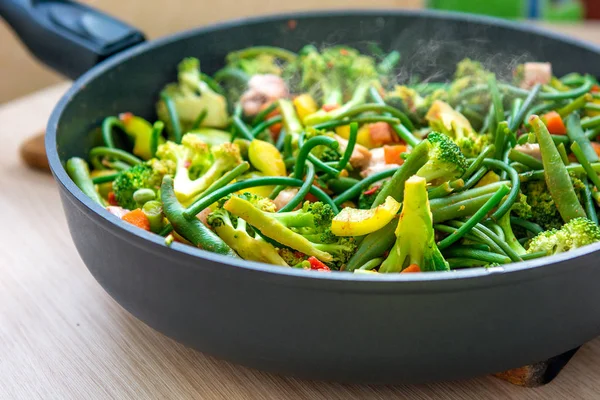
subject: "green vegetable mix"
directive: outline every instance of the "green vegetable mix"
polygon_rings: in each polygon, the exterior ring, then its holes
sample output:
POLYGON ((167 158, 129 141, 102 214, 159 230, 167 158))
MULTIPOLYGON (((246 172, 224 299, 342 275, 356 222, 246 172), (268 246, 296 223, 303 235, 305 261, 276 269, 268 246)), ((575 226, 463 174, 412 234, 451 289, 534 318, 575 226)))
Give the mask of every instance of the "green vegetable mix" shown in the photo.
POLYGON ((225 58, 223 68, 209 76, 195 57, 184 58, 174 70, 177 80, 156 91, 156 119, 147 119, 124 110, 101 121, 101 145, 90 149, 88 156, 68 159, 65 168, 72 180, 93 202, 119 216, 135 211, 137 225, 165 237, 166 246, 176 241, 219 254, 282 267, 366 273, 414 273, 494 266, 548 256, 600 242, 598 215, 600 204, 600 121, 596 78, 574 72, 573 79, 557 79, 550 70, 541 74, 534 60, 516 67, 510 82, 475 60, 466 59, 457 64, 453 80, 434 82, 398 73, 411 59, 394 50, 376 57, 347 46, 320 47, 308 44, 297 53, 276 47, 260 46, 233 51, 225 58))

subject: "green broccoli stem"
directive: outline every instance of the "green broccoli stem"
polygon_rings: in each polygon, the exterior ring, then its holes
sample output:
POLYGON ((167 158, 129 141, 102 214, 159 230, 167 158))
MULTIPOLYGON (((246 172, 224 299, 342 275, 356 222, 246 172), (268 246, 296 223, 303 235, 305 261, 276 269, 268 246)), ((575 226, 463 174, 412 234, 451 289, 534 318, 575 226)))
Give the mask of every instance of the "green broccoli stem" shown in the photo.
POLYGON ((390 124, 398 124, 401 122, 398 118, 379 115, 375 115, 371 116, 364 116, 341 120, 336 120, 330 121, 323 123, 314 125, 313 128, 317 130, 328 130, 336 127, 348 125, 352 123, 356 123, 360 125, 368 123, 384 122, 390 124))
MULTIPOLYGON (((391 125, 393 130, 397 133, 399 137, 412 147, 416 147, 421 141, 415 137, 410 130, 414 129, 412 124, 406 115, 402 113, 403 116, 408 120, 409 124, 405 126, 405 121, 401 118, 399 118, 402 123, 391 125), (408 129, 407 127, 412 127, 408 129)), ((376 104, 381 105, 385 105, 385 102, 375 87, 371 87, 369 90, 369 94, 372 99, 376 104)))
POLYGON ((271 46, 254 46, 232 52, 227 55, 227 61, 230 62, 233 60, 245 59, 254 58, 258 56, 265 55, 270 55, 274 57, 278 58, 286 62, 292 62, 296 60, 297 54, 291 51, 279 47, 271 46))
POLYGON ((454 247, 443 252, 444 256, 452 258, 466 258, 474 260, 482 261, 485 263, 490 263, 507 264, 511 262, 511 260, 509 257, 494 253, 486 251, 467 248, 461 247, 454 247))
POLYGON ((509 125, 509 130, 514 133, 523 122, 528 111, 536 100, 538 96, 541 97, 540 93, 541 85, 536 84, 528 94, 526 98, 518 112, 512 120, 511 118, 511 123, 509 125))
POLYGON ((316 175, 314 166, 309 162, 306 163, 307 171, 306 176, 304 180, 304 184, 300 188, 297 194, 283 207, 277 212, 281 213, 291 211, 303 201, 306 196, 309 192, 313 184, 316 175))
POLYGON ((183 134, 182 129, 177 110, 173 101, 170 95, 169 96, 164 90, 160 95, 161 99, 165 104, 168 113, 173 135, 172 140, 176 143, 180 145, 183 134))
POLYGON ((129 166, 133 166, 142 163, 142 160, 135 156, 123 150, 99 146, 91 149, 89 154, 90 162, 94 165, 103 165, 100 160, 105 157, 118 161, 125 162, 129 166))
POLYGON ((500 227, 504 234, 504 240, 518 256, 523 256, 526 252, 525 248, 520 244, 518 240, 514 234, 511 224, 511 220, 510 213, 507 213, 499 219, 498 223, 500 227))
POLYGON ((113 128, 117 127, 123 132, 125 132, 125 128, 119 118, 113 116, 109 116, 104 119, 102 125, 102 136, 104 143, 107 148, 116 148, 113 137, 113 128))
POLYGON ((581 109, 589 102, 593 100, 593 98, 590 93, 585 93, 585 94, 572 101, 563 107, 556 110, 557 113, 563 118, 567 117, 570 114, 581 109))
POLYGON ((548 189, 562 218, 566 222, 578 217, 585 217, 585 211, 579 202, 566 166, 565 166, 555 145, 551 138, 547 128, 538 116, 533 116, 530 121, 536 135, 539 144, 544 166, 545 178, 548 189))
POLYGON ((382 189, 373 202, 372 209, 384 203, 386 198, 390 196, 399 202, 403 202, 405 182, 411 177, 417 173, 418 170, 426 164, 429 158, 429 153, 431 145, 427 140, 421 142, 410 152, 408 157, 402 165, 402 166, 398 168, 387 185, 382 189))
POLYGON ((507 185, 502 185, 498 190, 473 216, 467 220, 465 224, 460 227, 455 233, 438 242, 438 248, 442 250, 448 247, 460 239, 477 224, 482 221, 488 213, 500 203, 505 195, 509 193, 510 189, 507 185))
POLYGON ((173 185, 173 178, 167 175, 163 179, 161 187, 161 200, 163 204, 163 212, 173 227, 176 232, 187 240, 193 245, 199 248, 219 254, 238 257, 236 253, 218 236, 207 227, 197 218, 187 219, 183 214, 185 210, 176 198, 173 185))
POLYGON ((275 116, 256 125, 251 131, 251 135, 255 138, 261 133, 265 130, 276 124, 281 122, 283 117, 279 116, 275 116))
POLYGON ((523 219, 511 216, 510 219, 510 223, 517 226, 521 227, 536 235, 544 231, 544 229, 540 226, 539 225, 529 221, 527 221, 523 219))
POLYGON ((598 225, 598 217, 596 209, 596 204, 589 184, 585 181, 584 196, 584 201, 587 217, 593 222, 598 225))
POLYGON ((252 126, 256 126, 265 120, 268 115, 275 110, 278 106, 278 102, 274 101, 276 102, 273 102, 268 106, 259 112, 254 118, 251 123, 252 126))
MULTIPOLYGON (((302 142, 294 169, 294 177, 297 179, 301 179, 304 174, 304 167, 306 164, 308 158, 312 163, 314 158, 309 157, 312 150, 316 147, 322 145, 327 146, 336 151, 339 147, 339 143, 333 138, 326 136, 316 136, 303 143, 302 142)), ((340 171, 334 168, 327 166, 328 168, 326 168, 334 171, 329 171, 331 175, 338 176, 340 171)))
POLYGON ((66 172, 80 190, 93 201, 105 208, 105 202, 96 190, 91 178, 87 162, 81 158, 73 157, 66 162, 66 172))
POLYGON ((400 168, 396 168, 379 172, 357 182, 353 185, 337 196, 334 200, 334 204, 340 205, 347 201, 351 200, 359 196, 361 192, 372 184, 379 181, 390 177, 396 173, 400 168))
POLYGON ((484 161, 484 165, 488 167, 499 169, 505 172, 509 175, 511 183, 511 188, 506 200, 502 204, 490 217, 493 221, 497 221, 505 214, 509 212, 515 202, 518 198, 520 190, 520 182, 519 175, 516 170, 506 163, 497 160, 487 159, 484 161))
POLYGON ((150 224, 150 228, 151 232, 155 233, 159 233, 163 230, 164 226, 164 220, 162 202, 155 200, 150 200, 152 201, 145 202, 142 208, 143 213, 146 215, 150 224))
POLYGON ((235 127, 237 132, 241 133, 243 137, 247 140, 251 141, 255 138, 251 131, 250 130, 242 120, 241 117, 237 116, 233 116, 232 120, 233 124, 235 127))
POLYGON ((357 140, 358 129, 358 125, 355 121, 350 124, 350 129, 349 134, 348 143, 343 155, 339 161, 336 169, 340 171, 345 169, 350 159, 355 147, 357 140))
POLYGON ((568 136, 573 143, 577 143, 586 159, 590 162, 596 162, 600 161, 600 160, 590 141, 584 132, 579 115, 573 112, 567 119, 566 124, 567 132, 568 136))
POLYGON ((255 207, 248 201, 239 197, 233 196, 223 206, 224 209, 244 220, 250 225, 256 228, 261 234, 286 246, 310 256, 313 256, 324 262, 329 262, 333 260, 331 254, 316 248, 314 244, 302 236, 289 229, 275 218, 269 217, 266 213, 255 207))
MULTIPOLYGON (((250 179, 234 183, 217 190, 210 194, 197 200, 186 209, 182 214, 188 219, 194 219, 196 215, 209 206, 222 198, 238 191, 254 187, 267 186, 282 185, 290 187, 300 187, 304 184, 303 180, 285 177, 266 177, 250 179)), ((327 194, 320 189, 313 185, 308 192, 315 196, 318 200, 331 206, 336 215, 339 211, 337 206, 327 194)))
POLYGON ((527 154, 521 152, 513 148, 509 152, 509 160, 520 163, 526 166, 531 169, 536 170, 543 170, 543 163, 536 158, 527 154))

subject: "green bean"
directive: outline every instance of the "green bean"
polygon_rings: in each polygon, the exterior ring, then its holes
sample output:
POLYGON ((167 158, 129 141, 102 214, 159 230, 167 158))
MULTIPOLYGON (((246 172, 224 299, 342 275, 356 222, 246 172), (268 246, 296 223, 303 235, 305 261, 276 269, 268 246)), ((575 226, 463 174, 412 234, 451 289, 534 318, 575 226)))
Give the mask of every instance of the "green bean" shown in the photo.
POLYGON ((400 53, 394 50, 387 55, 377 66, 377 71, 382 75, 387 75, 391 73, 400 60, 400 53))
MULTIPOLYGON (((565 222, 577 217, 585 217, 585 212, 578 200, 570 177, 567 168, 564 164, 560 155, 554 144, 546 127, 539 117, 533 116, 530 121, 535 132, 540 148, 547 186, 561 216, 565 222)), ((576 142, 574 144, 575 148, 579 148, 576 142)), ((572 146, 572 152, 574 147, 572 146)))
POLYGON ((521 108, 522 108, 523 103, 523 99, 517 97, 517 98, 513 99, 512 105, 510 113, 510 117, 509 126, 512 126, 513 121, 517 119, 521 108))
POLYGON ((151 137, 150 142, 150 149, 151 157, 155 157, 158 147, 159 143, 159 139, 165 126, 163 122, 159 120, 154 123, 152 129, 151 137))
POLYGON ((355 121, 350 124, 350 129, 348 143, 344 153, 339 162, 337 166, 337 170, 341 170, 345 169, 350 159, 355 147, 357 139, 358 129, 358 125, 355 121))
POLYGON ((133 200, 139 204, 143 205, 144 204, 149 201, 153 200, 156 198, 156 194, 153 189, 146 188, 142 188, 137 190, 133 193, 133 200))
POLYGON ((568 136, 564 135, 550 135, 552 140, 556 146, 562 143, 566 145, 570 143, 570 140, 568 136))
POLYGON ((178 115, 177 110, 173 101, 170 95, 169 95, 164 91, 159 95, 164 103, 168 113, 171 124, 173 136, 172 140, 179 145, 181 143, 182 135, 182 130, 178 115))
POLYGON ((278 103, 273 101, 270 105, 259 112, 252 121, 250 125, 255 126, 264 121, 268 115, 272 112, 278 107, 278 103))
POLYGON ((118 117, 111 116, 107 117, 103 120, 102 127, 102 136, 105 146, 109 148, 114 148, 116 147, 114 143, 113 136, 113 128, 115 127, 119 128, 123 133, 125 130, 124 126, 118 117))
POLYGON ((464 185, 463 190, 467 190, 473 187, 474 186, 487 174, 488 170, 486 167, 482 167, 472 176, 465 182, 465 187, 464 185))
POLYGON ((571 86, 577 86, 583 84, 585 81, 585 77, 578 73, 569 73, 560 79, 560 83, 561 82, 566 85, 571 86))
POLYGON ((287 62, 292 62, 296 60, 297 54, 286 49, 274 46, 252 46, 247 48, 231 52, 227 55, 227 62, 235 60, 252 58, 263 55, 267 54, 280 59, 287 62))
POLYGON ((545 252, 534 252, 536 253, 531 253, 525 254, 521 256, 524 261, 526 260, 530 260, 547 256, 549 255, 545 252))
MULTIPOLYGON (((313 148, 320 145, 324 145, 329 147, 335 150, 339 148, 339 143, 334 139, 330 137, 324 136, 315 136, 307 141, 301 145, 294 169, 294 177, 299 180, 304 174, 304 167, 308 158, 312 163, 312 158, 309 157, 311 152, 313 148)), ((330 168, 335 171, 334 176, 339 175, 339 171, 334 168, 330 168)))
POLYGON ((453 258, 467 258, 475 260, 479 260, 488 263, 508 264, 512 261, 509 257, 494 253, 485 251, 466 248, 460 247, 455 247, 445 251, 443 255, 453 258))
POLYGON ((208 112, 206 108, 204 108, 198 115, 194 121, 190 130, 195 130, 200 128, 203 121, 204 121, 208 114, 208 112))
POLYGON ((169 223, 167 223, 162 230, 158 233, 159 235, 164 237, 170 234, 173 230, 173 226, 169 223))
MULTIPOLYGON (((490 104, 489 108, 483 123, 482 127, 479 132, 480 134, 484 134, 491 130, 493 130, 492 121, 494 121, 494 118, 495 114, 493 104, 490 104)), ((456 111, 460 112, 459 109, 460 105, 455 108, 456 111)))
POLYGON ((473 123, 479 124, 483 124, 484 123, 484 119, 485 117, 481 115, 477 112, 471 108, 467 107, 465 107, 462 111, 461 113, 466 117, 473 123))
POLYGON ((569 165, 570 163, 566 149, 564 143, 560 143, 557 147, 557 149, 565 166, 569 165))
POLYGON ((109 157, 126 163, 130 166, 136 165, 142 163, 142 160, 131 154, 125 151, 119 149, 113 148, 103 147, 99 146, 91 149, 89 155, 91 161, 96 160, 96 161, 102 157, 109 157))
POLYGON ((411 152, 406 160, 401 167, 397 169, 389 183, 378 194, 373 204, 373 207, 383 204, 388 196, 390 196, 400 203, 403 199, 405 182, 419 170, 428 160, 429 156, 428 156, 431 145, 428 141, 423 141, 416 146, 411 152))
POLYGON ((594 116, 596 117, 587 118, 581 121, 581 127, 586 130, 596 128, 600 126, 600 116, 594 116))
POLYGON ((201 193, 200 198, 204 197, 223 187, 227 185, 244 173, 250 169, 250 165, 248 162, 244 161, 233 169, 225 174, 215 181, 207 188, 201 193))
POLYGON ((164 221, 162 205, 160 201, 155 200, 151 200, 144 203, 142 208, 142 212, 146 215, 150 224, 150 230, 155 233, 159 233, 163 230, 164 226, 164 221))
POLYGON ((389 114, 393 117, 398 118, 404 126, 413 131, 414 126, 408 117, 403 113, 397 109, 388 105, 384 104, 372 103, 367 103, 352 107, 347 111, 339 115, 338 119, 343 119, 367 112, 374 112, 385 113, 389 114))
MULTIPOLYGON (((503 255, 507 255, 503 248, 498 245, 492 238, 484 233, 480 228, 485 228, 482 224, 477 224, 472 228, 471 233, 477 240, 489 246, 492 252, 503 255)), ((455 220, 453 221, 448 221, 447 224, 453 228, 457 230, 465 224, 465 222, 455 220)))
POLYGON ((337 178, 331 179, 327 181, 327 187, 332 191, 337 194, 341 194, 355 185, 361 181, 353 178, 347 177, 339 177, 337 178))
POLYGON ((503 155, 506 142, 506 139, 508 131, 508 122, 503 121, 498 123, 495 136, 494 143, 495 151, 494 158, 501 160, 503 155))
MULTIPOLYGON (((540 180, 545 178, 545 171, 532 171, 519 174, 520 180, 522 182, 526 182, 540 180)), ((565 167, 569 173, 580 174, 585 174, 586 172, 582 166, 578 164, 572 164, 565 167)), ((600 173, 600 163, 594 163, 590 165, 595 172, 600 173)))
POLYGON ((555 108, 557 103, 553 103, 545 102, 532 107, 530 109, 526 114, 524 119, 522 120, 527 124, 529 123, 527 122, 531 116, 532 115, 539 115, 555 108))
POLYGON ((535 234, 539 234, 545 230, 537 224, 534 223, 529 221, 523 220, 523 219, 511 216, 510 219, 511 224, 513 224, 521 227, 535 234))
MULTIPOLYGON (((327 164, 310 153, 311 149, 310 149, 307 156, 304 158, 313 163, 316 169, 324 172, 331 176, 336 177, 340 175, 340 171, 333 167, 328 165, 327 164)), ((306 132, 302 131, 298 138, 298 146, 301 150, 305 146, 304 139, 306 132)), ((325 136, 318 136, 317 137, 326 138, 328 139, 324 139, 329 143, 337 142, 333 138, 325 136)), ((299 154, 295 161, 298 162, 299 154)))
MULTIPOLYGON (((407 116, 400 112, 403 118, 399 118, 402 123, 391 125, 393 130, 397 133, 399 137, 412 147, 416 147, 420 141, 413 135, 411 131, 414 127, 407 116), (408 120, 408 125, 407 123, 405 127, 405 120, 408 120)), ((385 102, 375 87, 371 87, 369 93, 374 102, 380 105, 385 106, 385 102)))
POLYGON ((436 209, 452 205, 461 202, 470 200, 486 194, 492 194, 498 190, 501 186, 507 184, 511 184, 507 181, 499 181, 501 182, 496 182, 480 187, 460 192, 449 197, 432 200, 430 201, 430 205, 432 209, 436 209))
POLYGON ((477 224, 478 229, 485 235, 491 238, 502 250, 507 256, 511 258, 511 260, 515 262, 522 261, 522 258, 510 247, 508 243, 501 239, 492 231, 488 228, 481 224, 477 224))
POLYGON ((595 150, 590 141, 583 131, 581 121, 579 115, 574 113, 568 117, 566 123, 568 136, 572 142, 577 143, 586 159, 590 162, 596 162, 600 161, 600 160, 595 150))
POLYGON ((398 124, 401 122, 398 118, 379 115, 372 116, 365 116, 342 120, 338 119, 314 125, 313 128, 319 130, 326 130, 334 128, 340 126, 344 126, 354 122, 360 124, 370 123, 383 122, 390 124, 398 124))
POLYGON ((296 206, 302 203, 304 199, 309 192, 312 186, 315 179, 315 170, 313 165, 309 162, 306 163, 307 169, 307 173, 305 178, 304 183, 300 188, 296 195, 284 206, 277 212, 282 212, 293 211, 296 206))
POLYGON ((584 110, 589 111, 600 112, 600 104, 594 103, 589 103, 584 106, 584 110))
POLYGON ((509 126, 509 130, 513 132, 517 130, 518 127, 522 124, 525 117, 528 109, 530 109, 537 97, 541 97, 543 94, 539 94, 541 86, 537 83, 528 94, 521 108, 514 118, 509 126))
POLYGON ((288 136, 287 135, 285 129, 281 129, 277 138, 276 144, 275 145, 277 149, 278 150, 283 153, 284 152, 285 142, 288 136))
POLYGON ((381 258, 376 258, 368 261, 359 268, 359 270, 372 270, 380 266, 384 259, 380 257, 381 258))
POLYGON ((96 185, 114 181, 114 179, 120 174, 118 173, 112 173, 114 174, 103 175, 92 178, 92 182, 96 185))
POLYGON ((242 135, 245 139, 250 141, 254 140, 254 136, 239 116, 235 116, 232 118, 233 124, 236 127, 236 131, 242 134, 242 135))
MULTIPOLYGON (((293 178, 283 177, 265 177, 261 178, 255 178, 237 182, 221 188, 208 195, 197 200, 182 213, 188 219, 193 219, 196 215, 207 207, 223 197, 241 190, 255 187, 281 185, 295 187, 300 187, 305 183, 302 180, 293 178)), ((336 214, 340 211, 327 194, 317 187, 312 186, 309 192, 315 196, 317 200, 330 205, 336 214)))
POLYGON ((588 219, 592 221, 596 224, 598 224, 598 216, 596 210, 596 206, 595 201, 593 197, 591 188, 587 182, 585 182, 584 193, 585 206, 586 212, 588 219))
POLYGON ((556 111, 563 119, 572 113, 584 107, 587 103, 593 99, 590 93, 586 93, 564 106, 556 110, 556 111))
POLYGON ((89 168, 87 162, 81 158, 73 157, 66 162, 66 172, 80 190, 93 201, 102 206, 105 207, 105 202, 97 192, 90 176, 89 168))
POLYGON ((502 97, 498 89, 496 77, 493 73, 488 76, 488 85, 490 90, 492 102, 494 109, 495 114, 496 124, 499 124, 504 121, 504 109, 503 104, 502 97))
POLYGON ((482 224, 485 226, 497 235, 501 240, 505 241, 506 239, 504 232, 500 226, 490 221, 486 221, 488 222, 482 224))
POLYGON ((376 182, 390 177, 394 175, 401 167, 379 172, 359 181, 352 187, 348 189, 339 195, 334 199, 334 204, 340 205, 345 202, 359 196, 361 192, 372 184, 376 182))
POLYGON ((430 199, 446 197, 454 191, 454 190, 453 186, 452 188, 449 182, 445 182, 440 185, 432 189, 428 189, 428 198, 430 199))
POLYGON ((283 117, 279 116, 275 116, 256 125, 251 131, 251 135, 255 138, 266 129, 267 129, 276 124, 281 122, 283 117))
POLYGON ((486 146, 478 156, 478 157, 473 160, 465 172, 462 176, 462 179, 467 179, 471 177, 473 173, 474 173, 480 168, 483 163, 483 160, 488 157, 495 152, 495 145, 490 145, 486 146))
POLYGON ((344 268, 344 270, 352 272, 374 258, 382 258, 385 252, 391 249, 396 239, 394 232, 398 224, 396 218, 382 228, 372 233, 365 236, 362 240, 356 251, 344 268))
POLYGON ((209 87, 211 89, 215 92, 224 96, 226 95, 225 91, 217 81, 207 74, 201 72, 200 75, 201 80, 205 82, 209 87))
MULTIPOLYGON (((435 230, 444 233, 452 234, 458 229, 456 228, 442 224, 436 224, 433 226, 435 230)), ((473 242, 479 242, 479 238, 471 233, 468 233, 463 237, 473 242)), ((485 246, 485 250, 489 250, 492 248, 486 244, 481 244, 477 243, 478 245, 485 246)))
POLYGON ((518 162, 530 168, 530 169, 539 170, 543 169, 543 165, 541 161, 534 157, 527 154, 521 152, 513 148, 509 153, 509 160, 513 161, 518 162))
POLYGON ((502 216, 509 212, 512 207, 514 203, 517 199, 520 191, 520 182, 518 173, 511 167, 505 163, 495 160, 487 159, 483 162, 486 166, 503 170, 510 176, 511 184, 510 192, 507 197, 507 198, 497 210, 492 214, 491 219, 495 221, 499 220, 502 216))
POLYGON ((576 142, 571 145, 571 150, 583 168, 591 182, 593 183, 596 188, 600 189, 600 178, 586 157, 578 142, 576 142))
POLYGON ((500 203, 505 195, 509 193, 511 189, 504 184, 479 210, 468 219, 466 223, 462 226, 453 234, 438 242, 438 249, 443 250, 462 238, 476 224, 483 220, 488 213, 500 203))
POLYGON ((480 260, 465 258, 449 258, 445 260, 448 262, 450 269, 473 268, 478 267, 482 267, 484 263, 480 260))

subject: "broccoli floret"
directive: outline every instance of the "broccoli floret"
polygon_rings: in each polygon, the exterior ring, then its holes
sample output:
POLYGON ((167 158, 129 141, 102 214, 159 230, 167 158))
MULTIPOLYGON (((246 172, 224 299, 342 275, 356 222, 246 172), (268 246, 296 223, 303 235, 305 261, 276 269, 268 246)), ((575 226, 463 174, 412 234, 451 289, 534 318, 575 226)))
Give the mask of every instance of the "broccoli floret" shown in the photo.
POLYGON ((470 158, 478 156, 484 147, 490 143, 491 137, 488 135, 477 134, 472 127, 468 119, 460 113, 456 111, 448 104, 440 100, 435 100, 427 113, 426 118, 431 128, 435 131, 443 133, 451 138, 458 146, 465 156, 470 158))
MULTIPOLYGON (((521 191, 526 197, 526 201, 530 208, 531 215, 525 214, 517 216, 531 221, 539 225, 546 230, 558 229, 562 226, 564 222, 557 208, 544 180, 524 182, 521 187, 521 191)), ((585 183, 580 180, 577 176, 571 174, 571 179, 580 203, 583 203, 583 195, 585 188, 585 183)))
POLYGON ((481 79, 479 80, 485 81, 488 72, 479 61, 475 61, 468 58, 465 58, 457 64, 455 75, 455 79, 459 79, 467 77, 481 79))
POLYGON ((530 220, 533 216, 533 212, 532 207, 528 202, 528 198, 524 193, 519 193, 517 200, 512 206, 511 211, 516 217, 526 220, 530 220))
POLYGON ((333 212, 330 206, 319 202, 311 203, 306 201, 301 210, 290 212, 276 213, 264 211, 256 207, 252 202, 238 196, 234 196, 224 204, 223 208, 240 218, 245 220, 262 235, 282 245, 316 258, 324 262, 339 266, 343 265, 355 250, 354 241, 335 237, 329 233, 333 212))
POLYGON ((428 156, 428 162, 416 172, 418 176, 425 178, 427 182, 435 186, 448 181, 459 178, 463 174, 467 168, 468 164, 465 157, 459 148, 448 136, 437 132, 433 132, 428 135, 427 139, 431 144, 428 156))
POLYGON ((158 158, 174 161, 176 165, 176 170, 174 180, 174 190, 179 200, 183 203, 187 203, 206 189, 216 180, 242 162, 238 146, 230 143, 210 147, 193 134, 185 134, 180 145, 170 141, 159 147, 157 153, 158 158))
POLYGON ((173 171, 168 168, 168 164, 162 164, 155 159, 147 163, 138 164, 130 168, 119 173, 113 182, 113 190, 117 203, 123 208, 131 210, 138 208, 139 206, 133 198, 133 193, 139 189, 151 189, 158 193, 160 188, 163 176, 173 171))
MULTIPOLYGON (((206 115, 202 121, 201 126, 205 126, 219 128, 226 128, 229 122, 229 117, 227 109, 227 102, 224 96, 212 90, 208 84, 202 80, 200 70, 200 63, 198 59, 194 58, 186 58, 178 64, 178 83, 172 83, 167 85, 163 90, 169 95, 173 101, 183 133, 189 131, 200 114, 205 111, 206 115)), ((161 121, 165 122, 168 131, 172 133, 172 127, 168 111, 164 101, 161 99, 156 106, 157 115, 161 121)))
POLYGON ((574 218, 563 226, 561 229, 554 229, 540 233, 530 241, 527 253, 545 252, 549 255, 565 252, 600 241, 600 227, 586 218, 574 218))
POLYGON ((243 219, 231 216, 229 212, 222 208, 218 208, 208 216, 207 221, 217 235, 239 255, 243 259, 283 266, 289 266, 279 254, 274 246, 263 239, 257 232, 253 231, 249 232, 247 224, 243 219))
POLYGON ((431 212, 427 192, 427 184, 425 178, 414 176, 406 180, 403 207, 395 232, 396 240, 388 256, 379 268, 379 272, 400 272, 410 265, 415 264, 423 271, 440 271, 449 270, 449 266, 436 244, 431 212))
MULTIPOLYGON (((487 78, 489 71, 484 68, 481 63, 467 58, 457 64, 454 80, 451 85, 448 91, 449 100, 454 103, 454 101, 461 92, 468 88, 479 84, 483 84, 487 82, 487 78)), ((474 104, 480 104, 484 105, 489 103, 490 99, 489 93, 484 93, 470 97, 467 103, 474 104)))

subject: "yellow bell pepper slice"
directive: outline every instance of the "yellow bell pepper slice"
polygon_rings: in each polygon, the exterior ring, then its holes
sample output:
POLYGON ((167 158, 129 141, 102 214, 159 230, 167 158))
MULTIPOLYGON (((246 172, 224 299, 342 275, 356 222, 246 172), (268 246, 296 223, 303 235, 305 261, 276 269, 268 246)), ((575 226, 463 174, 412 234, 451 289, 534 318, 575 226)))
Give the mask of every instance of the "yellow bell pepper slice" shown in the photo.
POLYGON ((365 124, 358 130, 357 137, 357 143, 369 149, 373 148, 378 147, 373 141, 371 137, 370 128, 370 124, 365 124))
POLYGON ((286 176, 286 168, 281 154, 274 145, 267 142, 255 139, 250 144, 248 150, 248 156, 251 163, 257 170, 268 176, 286 176))
POLYGON ((344 208, 334 218, 332 222, 331 231, 335 236, 362 236, 376 231, 382 228, 392 220, 400 209, 401 204, 390 196, 388 196, 383 204, 375 208, 367 210, 350 208, 344 208))
MULTIPOLYGON (((119 115, 119 118, 123 124, 126 134, 132 138, 134 142, 133 154, 145 160, 152 158, 151 147, 151 138, 153 127, 148 121, 143 118, 134 115, 130 113, 124 113, 119 115)), ((159 136, 159 144, 165 142, 163 138, 159 136)))
POLYGON ((293 100, 293 103, 300 120, 303 121, 306 116, 314 113, 318 111, 318 107, 315 101, 310 94, 305 93, 298 96, 293 100))

